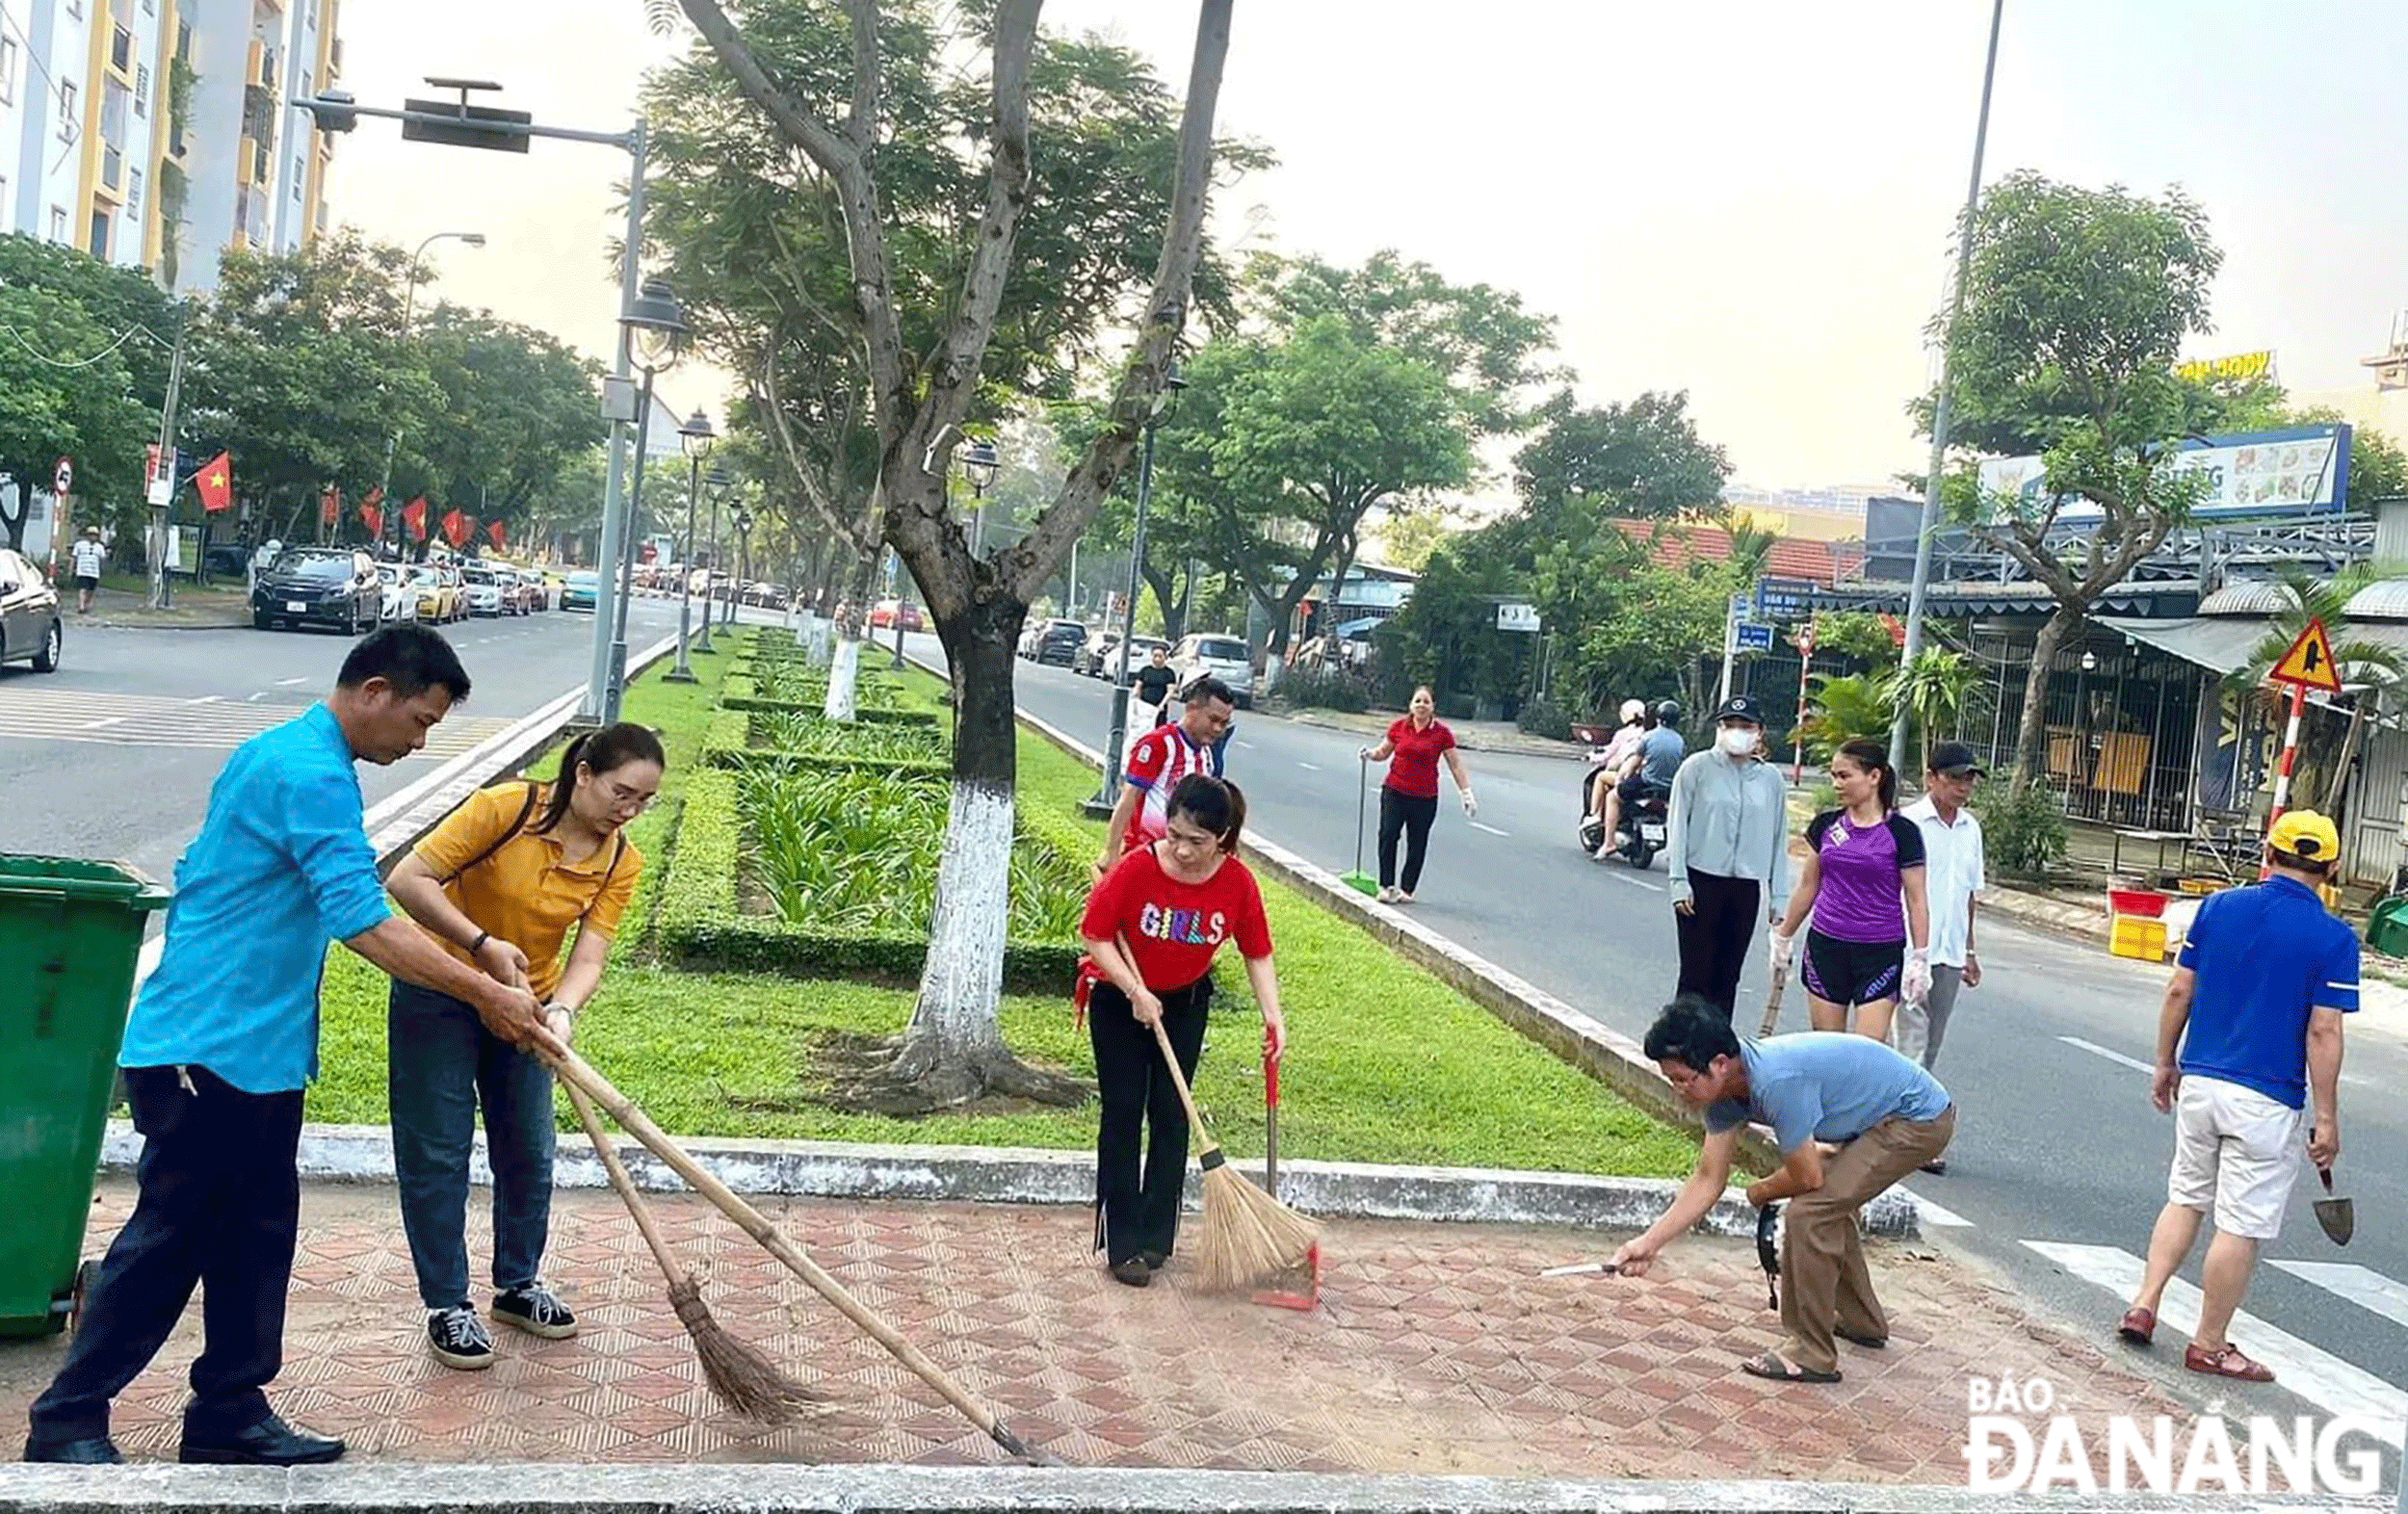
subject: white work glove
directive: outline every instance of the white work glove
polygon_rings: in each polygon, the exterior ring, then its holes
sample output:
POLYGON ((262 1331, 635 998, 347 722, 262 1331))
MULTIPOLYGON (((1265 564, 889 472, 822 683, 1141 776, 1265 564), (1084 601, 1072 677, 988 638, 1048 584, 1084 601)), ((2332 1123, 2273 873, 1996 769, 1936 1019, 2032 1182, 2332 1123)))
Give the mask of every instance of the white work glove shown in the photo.
POLYGON ((1901 982, 1901 998, 1904 1003, 1923 1004, 1927 997, 1933 984, 1927 951, 1917 950, 1909 954, 1903 971, 1901 982))
POLYGON ((1462 791, 1461 799, 1463 813, 1467 819, 1476 818, 1479 810, 1477 798, 1471 791, 1462 791))
POLYGON ((1770 965, 1771 971, 1776 975, 1786 974, 1791 967, 1793 952, 1793 937, 1776 929, 1769 932, 1770 965))

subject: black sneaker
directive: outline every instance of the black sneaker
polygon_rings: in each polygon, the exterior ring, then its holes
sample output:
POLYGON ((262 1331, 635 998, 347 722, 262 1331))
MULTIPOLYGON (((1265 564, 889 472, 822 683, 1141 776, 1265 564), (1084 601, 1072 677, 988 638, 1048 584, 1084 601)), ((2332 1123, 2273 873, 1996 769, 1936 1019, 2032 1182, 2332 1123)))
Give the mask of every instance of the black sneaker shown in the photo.
POLYGON ((1109 1270, 1113 1278, 1124 1285, 1139 1288, 1148 1287, 1153 1273, 1141 1258, 1132 1257, 1111 1265, 1109 1270))
POLYGON ((490 1310, 492 1319, 543 1339, 563 1341, 578 1334, 578 1323, 573 1314, 551 1290, 538 1282, 494 1295, 490 1310))
POLYGON ((428 1320, 428 1334, 432 1354, 442 1364, 460 1370, 480 1370, 489 1367, 494 1357, 492 1339, 483 1320, 469 1308, 464 1305, 431 1312, 428 1320))

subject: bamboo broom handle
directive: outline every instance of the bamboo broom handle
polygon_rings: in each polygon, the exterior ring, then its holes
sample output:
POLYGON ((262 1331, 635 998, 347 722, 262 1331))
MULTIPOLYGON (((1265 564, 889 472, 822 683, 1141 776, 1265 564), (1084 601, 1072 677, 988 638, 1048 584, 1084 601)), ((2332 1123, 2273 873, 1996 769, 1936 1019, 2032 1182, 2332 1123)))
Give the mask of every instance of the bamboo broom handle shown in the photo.
POLYGON ((1165 1059, 1176 1090, 1201 1146, 1199 1157, 1217 1152, 1219 1146, 1194 1105, 1186 1078, 1178 1064, 1175 1053, 1163 1024, 1158 1020, 1152 1029, 1165 1059))
POLYGON ((625 1204, 644 1240, 667 1276, 673 1282, 685 1275, 669 1252, 658 1230, 649 1206, 633 1183, 589 1100, 577 1085, 563 1078, 562 1083, 615 1189, 625 1204))
POLYGON ((561 1077, 591 1097, 615 1121, 782 1263, 1004 1448, 1027 1459, 1034 1454, 986 1407, 974 1398, 946 1372, 858 1300, 834 1278, 779 1235, 763 1214, 703 1168, 596 1070, 570 1050, 554 1068, 561 1077))

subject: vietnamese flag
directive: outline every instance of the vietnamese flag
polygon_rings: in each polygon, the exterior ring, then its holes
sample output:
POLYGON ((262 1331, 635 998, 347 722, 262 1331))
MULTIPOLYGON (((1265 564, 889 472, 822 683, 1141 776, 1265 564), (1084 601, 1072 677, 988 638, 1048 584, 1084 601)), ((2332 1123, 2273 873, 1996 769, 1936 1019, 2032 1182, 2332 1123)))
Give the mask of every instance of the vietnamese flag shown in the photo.
POLYGON ((322 521, 326 527, 332 528, 339 519, 342 502, 339 487, 329 484, 322 494, 322 521))
POLYGON ((498 520, 488 522, 487 533, 495 551, 505 551, 505 524, 498 520))
POLYGON ((359 509, 360 517, 372 541, 381 539, 383 519, 383 512, 375 503, 364 503, 359 509))
POLYGON ((412 540, 422 542, 427 538, 426 520, 428 505, 422 494, 412 499, 402 510, 402 518, 412 540))
POLYGON ((441 521, 441 528, 445 537, 455 549, 462 548, 472 529, 468 520, 458 509, 455 509, 446 512, 441 521))
POLYGON ((193 477, 206 512, 216 513, 231 507, 230 453, 222 452, 204 466, 193 477))

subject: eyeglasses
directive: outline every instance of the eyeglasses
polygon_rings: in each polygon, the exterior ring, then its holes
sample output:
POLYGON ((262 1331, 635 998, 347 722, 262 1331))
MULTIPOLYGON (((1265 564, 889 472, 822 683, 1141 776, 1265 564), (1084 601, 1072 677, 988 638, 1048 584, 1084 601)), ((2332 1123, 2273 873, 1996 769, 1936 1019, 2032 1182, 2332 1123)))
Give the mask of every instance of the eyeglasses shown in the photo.
POLYGON ((658 793, 645 794, 615 782, 599 785, 603 798, 614 810, 624 810, 640 813, 649 808, 658 798, 658 793))

